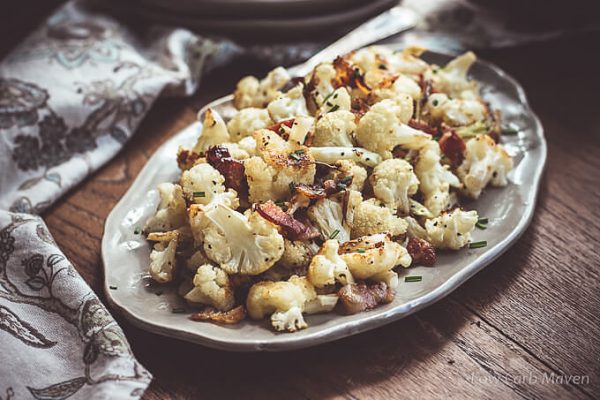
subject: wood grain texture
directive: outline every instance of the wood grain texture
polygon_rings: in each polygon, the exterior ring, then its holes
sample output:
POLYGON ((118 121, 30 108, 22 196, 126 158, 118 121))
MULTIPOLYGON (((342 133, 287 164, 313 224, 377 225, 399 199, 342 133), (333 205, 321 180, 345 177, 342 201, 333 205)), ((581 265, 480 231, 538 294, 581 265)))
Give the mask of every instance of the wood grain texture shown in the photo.
MULTIPOLYGON (((534 220, 522 239, 499 259, 444 300, 422 312, 379 329, 315 348, 281 354, 238 354, 215 351, 142 331, 119 318, 137 357, 156 377, 145 395, 146 399, 181 398, 315 399, 320 398, 361 399, 409 398, 580 399, 600 397, 600 288, 598 242, 600 235, 600 114, 597 110, 600 62, 593 51, 600 38, 597 34, 500 51, 487 51, 482 55, 512 73, 524 86, 545 127, 549 146, 548 163, 534 220), (562 382, 543 381, 552 377, 564 377, 562 382), (567 377, 580 380, 565 382, 567 377)), ((105 218, 156 148, 195 118, 196 110, 209 100, 228 92, 242 72, 260 72, 260 66, 238 61, 234 66, 213 73, 192 99, 158 101, 128 146, 113 160, 61 200, 44 215, 57 242, 91 287, 102 297, 102 273, 100 244, 105 218)))

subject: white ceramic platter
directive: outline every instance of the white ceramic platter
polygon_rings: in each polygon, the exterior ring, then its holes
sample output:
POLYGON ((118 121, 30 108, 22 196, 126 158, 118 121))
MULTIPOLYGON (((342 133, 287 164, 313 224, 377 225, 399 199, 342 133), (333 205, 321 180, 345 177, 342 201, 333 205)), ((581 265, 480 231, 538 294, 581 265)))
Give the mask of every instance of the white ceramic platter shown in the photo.
MULTIPOLYGON (((132 186, 115 207, 107 219, 102 244, 102 254, 105 271, 105 288, 110 304, 136 325, 153 332, 220 349, 235 351, 282 351, 311 346, 363 332, 397 320, 417 311, 446 296, 476 273, 488 265, 518 240, 530 222, 534 211, 538 189, 546 157, 546 145, 541 124, 529 106, 524 91, 513 79, 496 67, 484 62, 479 62, 471 69, 471 76, 481 82, 483 95, 493 108, 502 110, 504 123, 520 129, 517 136, 503 136, 503 143, 514 158, 515 167, 509 176, 509 185, 504 188, 488 189, 478 201, 467 206, 477 209, 479 215, 490 218, 487 230, 476 230, 473 235, 473 241, 486 240, 488 247, 439 254, 435 267, 417 267, 399 272, 405 275, 422 275, 422 282, 407 283, 401 278, 396 297, 392 303, 371 311, 343 317, 334 313, 307 316, 308 328, 295 333, 276 333, 271 330, 267 321, 258 322, 246 321, 234 326, 225 326, 189 320, 189 313, 173 313, 172 309, 184 306, 182 300, 177 296, 175 287, 161 287, 151 284, 146 272, 149 261, 149 245, 137 231, 154 212, 158 202, 157 183, 178 180, 179 172, 175 158, 178 145, 191 146, 195 141, 201 129, 200 123, 193 124, 176 135, 158 149, 139 174, 132 186)), ((210 105, 227 116, 234 110, 228 100, 210 105)), ((450 60, 449 56, 427 52, 428 61, 443 64, 450 60)))

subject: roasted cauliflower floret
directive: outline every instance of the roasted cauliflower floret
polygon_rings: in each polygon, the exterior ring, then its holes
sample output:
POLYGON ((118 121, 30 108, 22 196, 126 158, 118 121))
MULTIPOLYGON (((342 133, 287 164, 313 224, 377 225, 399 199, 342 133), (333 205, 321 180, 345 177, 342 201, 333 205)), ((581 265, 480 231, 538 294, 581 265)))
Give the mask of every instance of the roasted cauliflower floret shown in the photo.
POLYGON ((319 252, 313 258, 309 266, 307 277, 310 282, 317 288, 321 288, 338 283, 344 285, 354 283, 354 280, 345 262, 338 254, 339 244, 337 240, 327 240, 323 245, 319 252))
POLYGON ((407 228, 407 223, 401 218, 394 215, 391 209, 380 205, 377 199, 370 199, 360 203, 354 210, 354 214, 351 233, 351 237, 354 238, 385 232, 389 233, 393 236, 404 234, 407 228))
POLYGON ((398 281, 389 272, 395 267, 399 265, 406 267, 410 266, 412 260, 406 249, 399 244, 391 240, 390 235, 378 233, 374 235, 365 236, 355 240, 345 243, 342 248, 340 257, 345 261, 354 279, 369 279, 393 283, 398 281))
POLYGON ((273 327, 278 331, 286 331, 291 332, 308 327, 302 315, 307 298, 303 290, 300 286, 288 281, 265 281, 254 284, 250 289, 246 301, 246 306, 250 317, 255 320, 260 320, 270 315, 273 327))
POLYGON ((414 173, 411 164, 404 160, 395 158, 386 160, 374 168, 373 172, 370 178, 371 185, 376 198, 383 202, 385 205, 395 211, 397 210, 405 215, 409 214, 410 206, 410 197, 416 193, 418 189, 419 181, 414 173))
POLYGON ((278 233, 276 226, 263 218, 256 212, 248 212, 249 216, 237 212, 220 203, 213 207, 207 207, 203 217, 210 221, 203 233, 204 239, 203 245, 206 255, 229 274, 257 275, 265 271, 275 264, 282 256, 284 249, 283 237, 278 233))
POLYGON ((341 204, 337 201, 328 198, 324 198, 319 200, 313 205, 308 208, 307 216, 321 234, 324 239, 335 239, 340 242, 344 242, 350 239, 350 229, 345 222, 343 209, 341 204))
POLYGON ((160 198, 160 202, 156 213, 146 221, 144 228, 144 232, 163 232, 173 230, 186 224, 187 220, 186 206, 181 186, 170 183, 160 183, 157 188, 160 198))
POLYGON ((316 169, 310 148, 289 143, 275 133, 269 130, 258 130, 254 135, 257 145, 257 149, 261 157, 252 157, 244 162, 245 172, 249 187, 249 197, 251 202, 264 202, 273 199, 277 200, 286 198, 290 196, 290 185, 302 183, 309 185, 313 183, 316 169))
POLYGON ((441 153, 439 145, 437 142, 430 140, 419 153, 418 159, 415 165, 415 172, 420 182, 419 189, 424 197, 424 205, 434 216, 438 215, 450 205, 451 201, 450 191, 450 186, 456 187, 460 187, 460 182, 456 176, 449 170, 448 166, 444 166, 440 163, 441 157, 441 153))
POLYGON ((328 62, 317 65, 307 79, 309 86, 313 86, 309 94, 317 107, 321 107, 328 97, 333 93, 335 89, 332 83, 336 76, 336 71, 332 63, 328 62))
POLYGON ((209 264, 204 264, 198 268, 193 279, 194 288, 184 296, 186 300, 194 303, 198 303, 211 306, 222 311, 227 311, 233 308, 235 301, 233 289, 231 286, 228 275, 220 268, 209 264))
POLYGON ((321 105, 319 110, 319 114, 323 115, 324 114, 340 110, 345 111, 350 111, 352 99, 348 91, 345 87, 340 87, 328 95, 325 100, 321 105))
POLYGON ((492 186, 506 186, 507 182, 507 174, 513 167, 513 160, 501 145, 495 143, 495 142, 489 135, 479 135, 467 141, 465 159, 456 171, 464 186, 464 193, 470 197, 476 199, 479 197, 482 191, 490 182, 492 186))
POLYGON ((241 110, 226 124, 232 141, 237 142, 246 137, 250 137, 257 130, 266 128, 272 125, 273 123, 267 110, 251 107, 249 108, 245 108, 241 110))
POLYGON ((275 99, 280 95, 280 91, 290 79, 288 72, 282 67, 278 67, 268 73, 264 79, 260 81, 255 77, 251 76, 244 77, 238 83, 234 95, 234 104, 237 109, 252 107, 264 108, 270 102, 275 99))
POLYGON ((450 99, 445 93, 434 93, 428 99, 423 111, 424 115, 435 124, 442 122, 450 126, 459 127, 474 124, 485 120, 488 116, 488 112, 486 107, 480 99, 450 99))
POLYGON ((348 176, 352 176, 352 182, 347 188, 351 190, 362 191, 367 177, 367 170, 359 165, 355 162, 351 160, 339 160, 333 165, 336 169, 331 176, 333 180, 340 181, 348 176))
POLYGON ((402 146, 403 148, 416 150, 423 146, 426 142, 431 140, 430 135, 416 129, 414 129, 405 124, 412 116, 412 101, 410 109, 406 109, 397 101, 386 99, 375 104, 371 108, 360 120, 357 128, 356 139, 358 144, 369 150, 373 151, 381 155, 385 159, 392 158, 392 150, 397 146, 402 146))
POLYGON ((221 116, 214 110, 209 108, 205 114, 202 126, 202 131, 193 150, 196 153, 204 153, 212 146, 224 143, 230 141, 230 136, 225 123, 221 116))
POLYGON ((173 280, 176 263, 176 252, 178 244, 178 235, 176 235, 171 240, 158 242, 154 245, 150 255, 150 264, 149 271, 152 279, 159 283, 165 283, 173 280))
POLYGON ((351 111, 339 110, 338 111, 330 112, 323 115, 317 120, 315 131, 312 144, 315 146, 329 146, 352 147, 354 146, 352 138, 356 129, 355 116, 351 111))
POLYGON ((190 169, 182 172, 180 181, 185 197, 195 204, 207 204, 216 196, 226 191, 224 184, 225 179, 217 170, 207 163, 197 164, 190 169))
POLYGON ((367 150, 363 148, 355 147, 350 148, 346 147, 333 147, 328 146, 324 147, 310 147, 311 153, 315 160, 324 163, 333 164, 340 160, 349 160, 368 167, 373 167, 380 163, 382 159, 380 155, 371 151, 367 150))
POLYGON ((464 211, 460 209, 455 210, 443 213, 439 217, 425 221, 425 228, 427 232, 430 243, 436 248, 457 250, 468 244, 473 230, 478 220, 478 216, 476 211, 464 211))
POLYGON ((476 81, 469 80, 467 74, 470 68, 476 60, 475 54, 471 52, 467 52, 455 58, 442 68, 433 67, 426 75, 427 78, 432 80, 434 89, 438 92, 445 93, 455 98, 473 98, 478 96, 478 85, 476 81))
POLYGON ((276 264, 281 265, 288 269, 300 269, 308 267, 314 255, 314 252, 308 244, 302 241, 291 241, 287 239, 284 239, 284 251, 282 256, 276 264))
POLYGON ((279 95, 276 99, 270 102, 267 107, 268 113, 273 121, 278 122, 300 116, 310 116, 303 93, 303 85, 301 83, 287 92, 279 95))

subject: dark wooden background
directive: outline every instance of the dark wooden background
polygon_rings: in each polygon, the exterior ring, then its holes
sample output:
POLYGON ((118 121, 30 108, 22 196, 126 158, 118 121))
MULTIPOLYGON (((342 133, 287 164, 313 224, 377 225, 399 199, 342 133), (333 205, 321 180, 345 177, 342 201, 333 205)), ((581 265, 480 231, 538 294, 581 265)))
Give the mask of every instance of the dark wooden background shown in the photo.
MULTIPOLYGON (((315 399, 326 398, 367 399, 378 398, 492 398, 563 399, 600 397, 600 261, 598 241, 600 232, 600 59, 598 53, 599 33, 594 33, 509 49, 479 52, 481 56, 503 67, 523 84, 544 126, 549 146, 548 160, 534 220, 520 241, 499 259, 445 299, 420 313, 376 330, 311 349, 278 354, 237 354, 217 351, 148 333, 132 326, 117 315, 138 359, 152 372, 155 377, 144 399, 182 398, 315 399), (555 378, 554 384, 543 379, 555 378)), ((152 153, 171 136, 194 120, 196 111, 208 101, 229 92, 242 73, 262 73, 266 68, 247 59, 208 75, 197 94, 191 98, 159 100, 125 149, 113 160, 64 197, 43 215, 60 247, 89 284, 103 299, 100 245, 105 219, 152 153)), ((14 32, 25 32, 31 27, 7 22, 0 32, 16 29, 0 43, 2 55, 20 38, 14 32)), ((33 12, 44 16, 44 8, 33 12)))

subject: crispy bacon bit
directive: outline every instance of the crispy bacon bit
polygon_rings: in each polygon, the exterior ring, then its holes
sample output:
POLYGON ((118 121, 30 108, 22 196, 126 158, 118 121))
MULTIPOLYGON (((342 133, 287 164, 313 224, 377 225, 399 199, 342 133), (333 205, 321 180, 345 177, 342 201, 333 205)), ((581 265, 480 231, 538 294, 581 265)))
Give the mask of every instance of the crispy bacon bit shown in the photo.
POLYGON ((177 155, 177 161, 179 168, 183 171, 188 170, 194 166, 195 161, 199 158, 199 154, 187 149, 180 149, 177 155))
POLYGON ((295 120, 293 117, 292 119, 284 120, 271 126, 266 129, 268 129, 276 133, 281 136, 286 140, 289 138, 289 134, 285 133, 283 126, 285 126, 291 129, 295 120))
POLYGON ((413 118, 408 123, 409 126, 415 129, 417 129, 433 136, 436 137, 441 135, 441 132, 439 127, 430 125, 426 122, 422 120, 418 120, 413 118))
POLYGON ((248 194, 248 184, 243 163, 240 161, 232 158, 227 148, 218 144, 217 146, 212 146, 207 152, 207 159, 208 163, 220 172, 224 176, 225 180, 224 184, 228 188, 234 189, 241 198, 246 198, 248 194))
POLYGON ((338 292, 339 300, 338 305, 340 313, 348 315, 354 314, 377 307, 380 304, 386 304, 392 302, 395 296, 394 291, 382 282, 373 284, 359 283, 347 285, 341 288, 338 292))
POLYGON ((408 242, 406 247, 408 252, 412 259, 412 265, 416 265, 418 264, 428 266, 433 266, 436 261, 436 255, 434 247, 427 241, 423 239, 415 237, 411 237, 408 242))
POLYGON ((319 232, 312 226, 295 218, 290 214, 285 212, 278 206, 270 200, 268 202, 256 205, 255 208, 260 215, 269 221, 281 227, 282 233, 284 237, 290 240, 299 240, 306 241, 320 236, 319 232))
POLYGON ((355 116, 356 123, 359 123, 358 122, 362 117, 369 109, 370 108, 367 101, 364 99, 358 97, 354 97, 351 101, 351 111, 355 116))
POLYGON ((347 86, 359 89, 363 95, 368 96, 372 89, 367 85, 361 72, 357 67, 353 67, 345 58, 339 56, 334 60, 333 65, 336 71, 336 76, 334 80, 334 86, 337 88, 343 86, 347 86))
POLYGON ((191 315, 190 318, 195 321, 207 321, 230 325, 239 323, 245 318, 246 314, 246 310, 244 306, 240 305, 228 311, 220 311, 212 307, 206 307, 200 311, 191 315))
POLYGON ((299 83, 303 83, 305 78, 301 77, 293 77, 282 87, 281 92, 285 93, 297 86, 299 83))
POLYGON ((444 132, 439 141, 440 148, 444 154, 451 162, 452 166, 456 167, 460 165, 464 159, 464 153, 466 149, 466 146, 462 138, 453 130, 448 130, 444 132))

